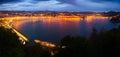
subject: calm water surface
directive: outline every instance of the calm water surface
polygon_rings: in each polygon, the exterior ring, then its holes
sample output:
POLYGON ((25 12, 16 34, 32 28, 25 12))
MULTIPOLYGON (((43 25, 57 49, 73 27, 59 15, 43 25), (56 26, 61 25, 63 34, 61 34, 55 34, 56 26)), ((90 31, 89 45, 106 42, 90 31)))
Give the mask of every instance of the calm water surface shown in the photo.
POLYGON ((28 38, 29 38, 30 41, 32 41, 36 39, 38 39, 44 41, 52 42, 56 42, 63 38, 63 37, 67 35, 78 36, 78 35, 85 36, 90 36, 91 33, 93 28, 96 28, 99 32, 101 29, 108 30, 109 30, 118 26, 117 24, 112 24, 107 17, 99 16, 87 16, 87 17, 83 19, 83 18, 65 17, 60 17, 54 18, 56 17, 47 18, 43 18, 39 17, 33 18, 29 17, 21 20, 16 20, 11 23, 12 26, 23 34, 28 38))

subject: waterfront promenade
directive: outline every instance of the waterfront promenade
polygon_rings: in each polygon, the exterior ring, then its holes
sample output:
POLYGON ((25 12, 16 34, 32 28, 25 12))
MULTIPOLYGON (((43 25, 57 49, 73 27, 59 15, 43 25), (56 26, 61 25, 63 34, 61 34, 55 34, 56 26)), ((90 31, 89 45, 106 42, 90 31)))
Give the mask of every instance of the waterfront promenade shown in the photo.
MULTIPOLYGON (((14 21, 12 20, 17 20, 21 18, 15 18, 11 19, 7 18, 0 18, 0 26, 2 26, 6 28, 13 29, 11 30, 19 36, 19 41, 20 39, 22 43, 25 44, 28 42, 29 42, 29 38, 26 37, 21 33, 11 26, 10 23, 14 21)), ((42 41, 36 39, 36 40, 33 41, 36 43, 38 43, 42 45, 43 46, 52 48, 55 47, 55 44, 50 43, 42 41)))

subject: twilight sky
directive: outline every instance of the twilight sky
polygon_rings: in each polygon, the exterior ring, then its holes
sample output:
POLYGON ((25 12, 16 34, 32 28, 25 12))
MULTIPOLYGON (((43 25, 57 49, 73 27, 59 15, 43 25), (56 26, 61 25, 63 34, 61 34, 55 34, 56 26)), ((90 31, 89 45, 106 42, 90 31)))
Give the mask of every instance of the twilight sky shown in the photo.
POLYGON ((15 10, 20 11, 18 10, 23 11, 23 10, 28 11, 44 11, 48 10, 53 11, 108 11, 112 10, 116 11, 120 11, 120 0, 0 0, 0 10, 15 10))

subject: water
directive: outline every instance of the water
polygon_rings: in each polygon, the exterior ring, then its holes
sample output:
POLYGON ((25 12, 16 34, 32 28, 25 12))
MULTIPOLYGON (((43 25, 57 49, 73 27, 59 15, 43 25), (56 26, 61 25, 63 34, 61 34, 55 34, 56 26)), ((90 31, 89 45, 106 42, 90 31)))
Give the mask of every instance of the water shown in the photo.
POLYGON ((71 18, 73 17, 68 18, 64 17, 60 17, 54 18, 56 17, 47 18, 43 18, 39 17, 33 18, 29 17, 21 20, 14 20, 11 24, 12 26, 23 34, 28 38, 29 38, 30 41, 32 41, 36 39, 43 41, 52 42, 53 42, 53 43, 58 41, 64 37, 64 36, 68 35, 75 36, 79 36, 79 35, 87 37, 90 36, 91 33, 93 28, 95 28, 99 31, 98 32, 103 29, 105 30, 109 30, 113 28, 115 28, 119 25, 113 24, 111 23, 107 17, 99 16, 87 16, 87 17, 83 19, 84 18, 73 18, 75 17, 71 18))

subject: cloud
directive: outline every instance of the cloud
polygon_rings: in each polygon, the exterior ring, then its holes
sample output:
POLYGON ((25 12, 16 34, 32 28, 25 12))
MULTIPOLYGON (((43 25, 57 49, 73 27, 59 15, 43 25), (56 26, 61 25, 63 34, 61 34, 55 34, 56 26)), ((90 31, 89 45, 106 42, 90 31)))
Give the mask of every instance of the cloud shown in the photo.
POLYGON ((49 1, 51 0, 28 0, 32 3, 37 3, 42 2, 49 1))
POLYGON ((48 0, 33 0, 36 1, 50 1, 48 0))
MULTIPOLYGON (((116 2, 112 2, 113 0, 108 1, 106 0, 99 0, 100 1, 102 2, 99 2, 98 1, 98 0, 71 0, 67 1, 69 0, 24 0, 24 1, 17 3, 4 3, 0 5, 0 10, 18 10, 33 11, 43 11, 47 10, 54 11, 107 11, 111 10, 120 11, 120 6, 119 8, 120 3, 116 2), (96 1, 98 2, 96 2, 94 1, 96 1), (104 1, 103 3, 102 1, 104 1)), ((116 1, 118 0, 115 0, 116 1)))
POLYGON ((0 4, 9 3, 20 2, 24 0, 1 0, 0 3, 0 4))
POLYGON ((61 11, 67 9, 65 8, 72 6, 68 4, 59 4, 61 3, 55 0, 50 0, 48 1, 43 1, 35 3, 35 4, 30 2, 30 1, 23 2, 15 4, 6 4, 0 5, 0 9, 3 10, 20 10, 33 11, 41 11, 39 10, 43 11, 47 10, 56 11, 61 11))
POLYGON ((75 1, 77 0, 68 0, 70 1, 66 0, 56 0, 62 3, 74 4, 75 4, 75 1))
POLYGON ((74 8, 74 10, 79 11, 107 11, 111 10, 120 11, 120 6, 119 8, 120 2, 116 2, 119 1, 120 1, 120 0, 70 0, 72 1, 64 0, 60 0, 60 2, 65 3, 72 4, 74 7, 71 7, 72 10, 74 8), (72 2, 73 3, 71 3, 71 2, 72 2))
POLYGON ((106 2, 113 2, 120 3, 120 0, 90 0, 90 1, 99 3, 106 2))

